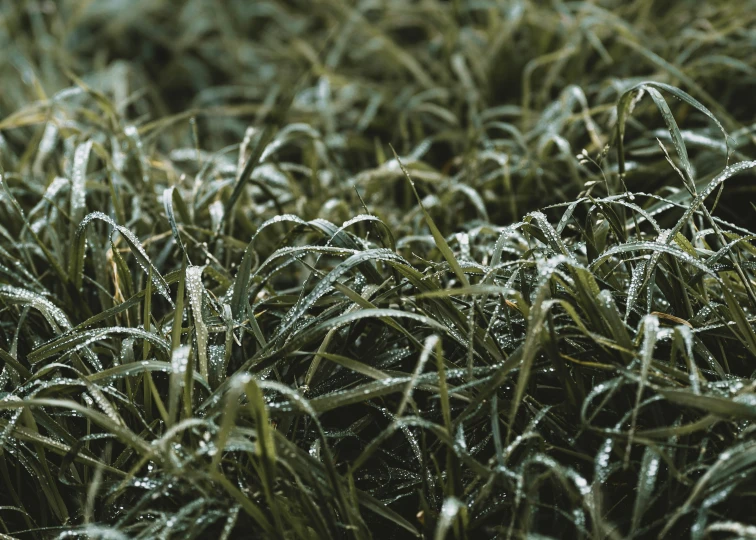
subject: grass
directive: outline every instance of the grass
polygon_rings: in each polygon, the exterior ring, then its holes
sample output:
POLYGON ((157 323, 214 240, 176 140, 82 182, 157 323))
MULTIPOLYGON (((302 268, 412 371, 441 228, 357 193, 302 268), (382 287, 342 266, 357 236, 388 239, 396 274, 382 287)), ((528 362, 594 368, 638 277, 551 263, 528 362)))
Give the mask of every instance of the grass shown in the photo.
POLYGON ((5 1, 0 1, 0 447, 0 538, 646 538, 756 538, 756 487, 756 331, 756 233, 752 232, 756 129, 753 98, 756 7, 752 2, 632 2, 356 1, 5 1))

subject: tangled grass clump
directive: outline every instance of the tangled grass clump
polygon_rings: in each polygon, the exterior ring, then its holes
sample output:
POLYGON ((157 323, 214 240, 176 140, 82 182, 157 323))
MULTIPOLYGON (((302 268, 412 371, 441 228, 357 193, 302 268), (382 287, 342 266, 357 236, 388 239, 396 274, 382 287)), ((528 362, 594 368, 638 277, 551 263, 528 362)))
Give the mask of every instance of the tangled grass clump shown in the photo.
POLYGON ((581 2, 396 0, 144 1, 25 1, 0 4, 0 292, 0 538, 679 538, 756 538, 756 381, 756 232, 752 232, 756 129, 753 99, 756 10, 752 2, 581 2))

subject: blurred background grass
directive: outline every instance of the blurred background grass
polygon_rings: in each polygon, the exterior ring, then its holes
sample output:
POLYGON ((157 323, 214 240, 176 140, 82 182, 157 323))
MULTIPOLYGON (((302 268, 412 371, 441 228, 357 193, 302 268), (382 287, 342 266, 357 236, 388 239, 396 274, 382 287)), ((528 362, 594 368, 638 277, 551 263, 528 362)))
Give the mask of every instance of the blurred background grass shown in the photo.
MULTIPOLYGON (((2 118, 71 86, 70 72, 112 99, 122 119, 142 125, 158 119, 175 118, 153 140, 164 149, 195 145, 187 121, 192 114, 198 118, 199 146, 212 152, 240 141, 249 125, 281 122, 275 117, 289 90, 297 91, 286 122, 304 122, 321 132, 335 160, 332 173, 342 179, 378 165, 390 142, 404 156, 424 141, 423 163, 479 190, 497 222, 511 221, 543 203, 572 196, 582 187, 572 157, 582 147, 597 153, 607 141, 616 99, 630 85, 646 78, 681 86, 711 109, 730 131, 747 128, 742 144, 752 150, 755 19, 753 2, 655 2, 650 0, 589 2, 469 1, 232 1, 4 1, 2 5, 0 77, 4 80, 0 111, 2 118), (511 175, 504 184, 487 174, 501 165, 480 155, 487 149, 505 148, 511 175), (510 203, 498 206, 501 188, 510 203)), ((652 191, 660 187, 658 175, 641 174, 645 167, 666 166, 654 139, 633 140, 641 168, 632 188, 652 191)), ((664 125, 649 100, 633 116, 633 127, 642 132, 664 125)), ((678 102, 673 111, 687 129, 712 128, 705 118, 678 102)), ((3 131, 12 149, 21 154, 34 129, 3 131)), ((745 211, 736 201, 742 187, 730 189, 731 218, 745 211)), ((698 139, 695 154, 718 151, 698 139)), ((316 196, 311 206, 319 210, 324 201, 316 196)), ((699 161, 706 174, 706 156, 699 161)))

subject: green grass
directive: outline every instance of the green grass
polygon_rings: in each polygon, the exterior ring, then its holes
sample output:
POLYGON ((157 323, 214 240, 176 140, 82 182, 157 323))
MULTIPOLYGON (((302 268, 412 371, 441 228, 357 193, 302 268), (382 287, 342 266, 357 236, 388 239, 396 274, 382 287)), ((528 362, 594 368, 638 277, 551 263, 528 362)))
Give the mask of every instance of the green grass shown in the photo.
POLYGON ((756 538, 756 248, 754 226, 756 4, 752 2, 525 1, 164 0, 0 1, 0 538, 548 538, 756 538))

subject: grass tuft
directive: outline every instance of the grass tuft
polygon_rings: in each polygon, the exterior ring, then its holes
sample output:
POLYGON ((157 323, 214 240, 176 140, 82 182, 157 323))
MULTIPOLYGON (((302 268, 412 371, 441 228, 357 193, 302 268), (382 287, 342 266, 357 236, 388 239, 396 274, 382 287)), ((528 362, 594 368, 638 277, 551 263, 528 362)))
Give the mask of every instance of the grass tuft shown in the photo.
POLYGON ((756 250, 752 203, 756 148, 753 48, 756 11, 752 2, 570 2, 269 0, 97 2, 0 1, 0 293, 0 538, 434 538, 754 538, 756 481, 756 250))

